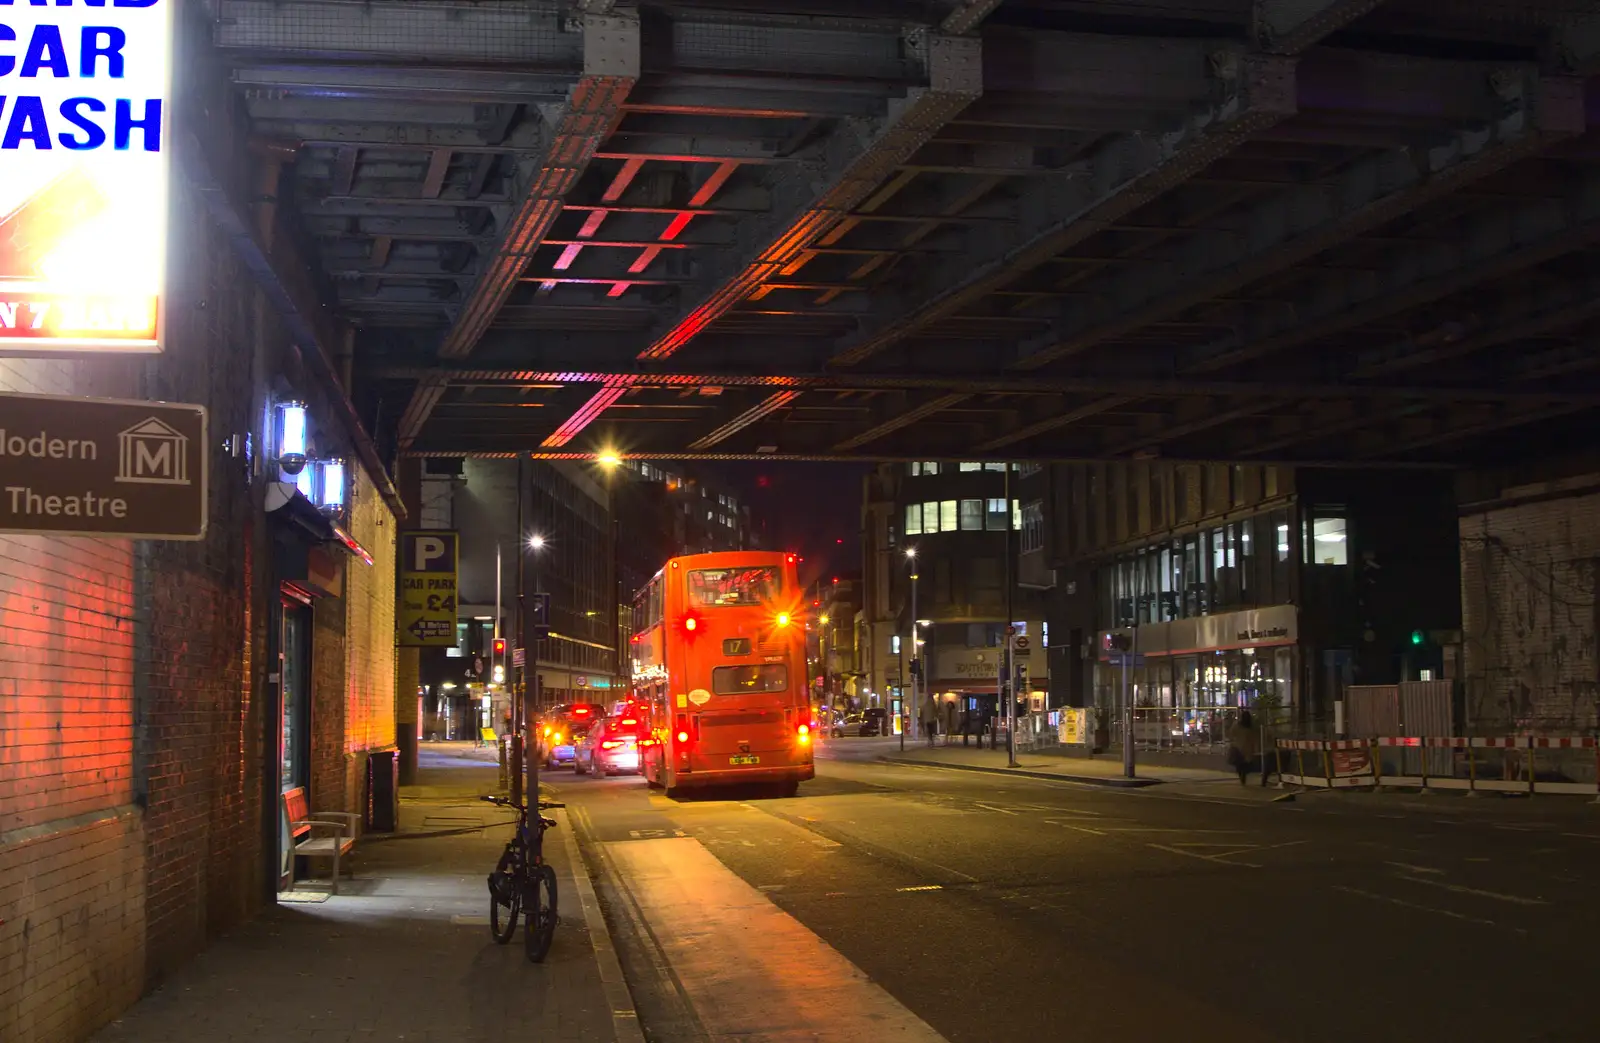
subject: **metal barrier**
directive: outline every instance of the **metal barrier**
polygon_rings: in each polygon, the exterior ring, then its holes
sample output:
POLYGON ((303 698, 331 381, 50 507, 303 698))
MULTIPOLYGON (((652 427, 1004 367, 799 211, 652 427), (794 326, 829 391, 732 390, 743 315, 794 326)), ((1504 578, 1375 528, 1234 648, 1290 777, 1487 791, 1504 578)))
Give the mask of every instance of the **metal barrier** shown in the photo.
MULTIPOLYGON (((1278 740, 1268 757, 1276 757, 1276 769, 1283 784, 1318 788, 1403 787, 1436 790, 1590 795, 1600 797, 1600 738, 1589 736, 1500 736, 1496 737, 1383 737, 1349 740, 1278 740), (1580 751, 1594 763, 1596 781, 1539 780, 1540 751, 1580 751), (1450 751, 1450 775, 1431 773, 1427 755, 1401 760, 1401 771, 1385 771, 1383 751, 1450 751), (1285 765, 1284 753, 1293 754, 1292 764, 1285 765)), ((1548 754, 1544 763, 1554 762, 1548 754)))
POLYGON ((1276 757, 1275 770, 1282 784, 1328 789, 1372 786, 1376 784, 1376 758, 1371 754, 1372 740, 1356 739, 1352 740, 1277 740, 1273 751, 1268 752, 1268 757, 1276 757), (1282 755, 1285 751, 1293 754, 1292 770, 1286 769, 1282 755), (1311 769, 1320 768, 1320 772, 1311 775, 1306 762, 1308 753, 1313 754, 1311 769))

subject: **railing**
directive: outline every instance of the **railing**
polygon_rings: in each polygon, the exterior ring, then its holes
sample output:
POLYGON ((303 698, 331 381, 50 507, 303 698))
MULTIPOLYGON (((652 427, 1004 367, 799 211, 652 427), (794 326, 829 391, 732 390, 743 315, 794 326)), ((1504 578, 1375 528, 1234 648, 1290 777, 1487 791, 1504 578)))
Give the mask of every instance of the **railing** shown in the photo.
POLYGON ((1284 784, 1321 788, 1368 787, 1397 787, 1475 792, 1495 792, 1600 795, 1600 739, 1593 736, 1378 737, 1371 739, 1338 740, 1280 739, 1267 754, 1269 770, 1280 774, 1284 784))

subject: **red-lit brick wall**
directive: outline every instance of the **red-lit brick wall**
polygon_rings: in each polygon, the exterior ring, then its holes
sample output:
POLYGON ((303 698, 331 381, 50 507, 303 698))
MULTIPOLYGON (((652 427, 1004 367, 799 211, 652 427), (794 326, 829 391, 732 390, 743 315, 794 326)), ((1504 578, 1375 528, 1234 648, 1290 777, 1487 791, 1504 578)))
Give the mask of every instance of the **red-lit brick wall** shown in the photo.
MULTIPOLYGON (((130 541, 0 535, 0 921, 0 1040, 76 1039, 137 996, 143 980, 143 836, 135 800, 133 715, 135 706, 134 545, 130 541)), ((0 390, 39 394, 117 392, 132 372, 124 365, 0 360, 0 390)))

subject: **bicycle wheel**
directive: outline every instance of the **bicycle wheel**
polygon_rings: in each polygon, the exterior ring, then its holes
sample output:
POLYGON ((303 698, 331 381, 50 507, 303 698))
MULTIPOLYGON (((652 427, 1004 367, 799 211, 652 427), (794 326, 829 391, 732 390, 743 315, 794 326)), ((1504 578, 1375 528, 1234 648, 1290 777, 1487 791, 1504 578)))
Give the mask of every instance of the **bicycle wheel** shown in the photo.
POLYGON ((525 899, 526 911, 524 934, 526 953, 530 961, 538 963, 543 961, 551 946, 557 921, 557 891, 555 873, 549 865, 542 864, 531 868, 529 893, 525 899))
POLYGON ((503 854, 494 873, 489 876, 488 883, 491 898, 490 921, 491 933, 497 944, 507 944, 514 935, 522 902, 522 895, 517 873, 517 858, 510 849, 503 854))

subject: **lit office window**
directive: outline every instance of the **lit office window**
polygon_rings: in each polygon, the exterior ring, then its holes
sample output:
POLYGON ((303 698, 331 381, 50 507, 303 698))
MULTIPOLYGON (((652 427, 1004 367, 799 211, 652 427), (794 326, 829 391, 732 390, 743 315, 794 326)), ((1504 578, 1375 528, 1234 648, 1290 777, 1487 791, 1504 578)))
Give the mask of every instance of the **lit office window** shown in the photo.
POLYGON ((965 531, 981 531, 984 527, 984 502, 979 499, 965 499, 960 501, 959 514, 960 530, 965 531))
POLYGON ((1346 520, 1342 517, 1316 517, 1311 526, 1311 538, 1309 550, 1312 564, 1340 566, 1348 565, 1348 550, 1346 520))
POLYGON ((922 518, 922 503, 907 504, 906 510, 905 531, 906 535, 919 535, 923 533, 922 518))
POLYGON ((958 500, 946 500, 939 503, 939 532, 952 532, 958 530, 958 500))
POLYGON ((1007 522, 1006 515, 1006 501, 1002 498, 991 498, 986 501, 986 528, 991 531, 1005 531, 1007 522))
POLYGON ((983 470, 983 464, 980 462, 961 462, 959 465, 959 472, 976 472, 983 470))

